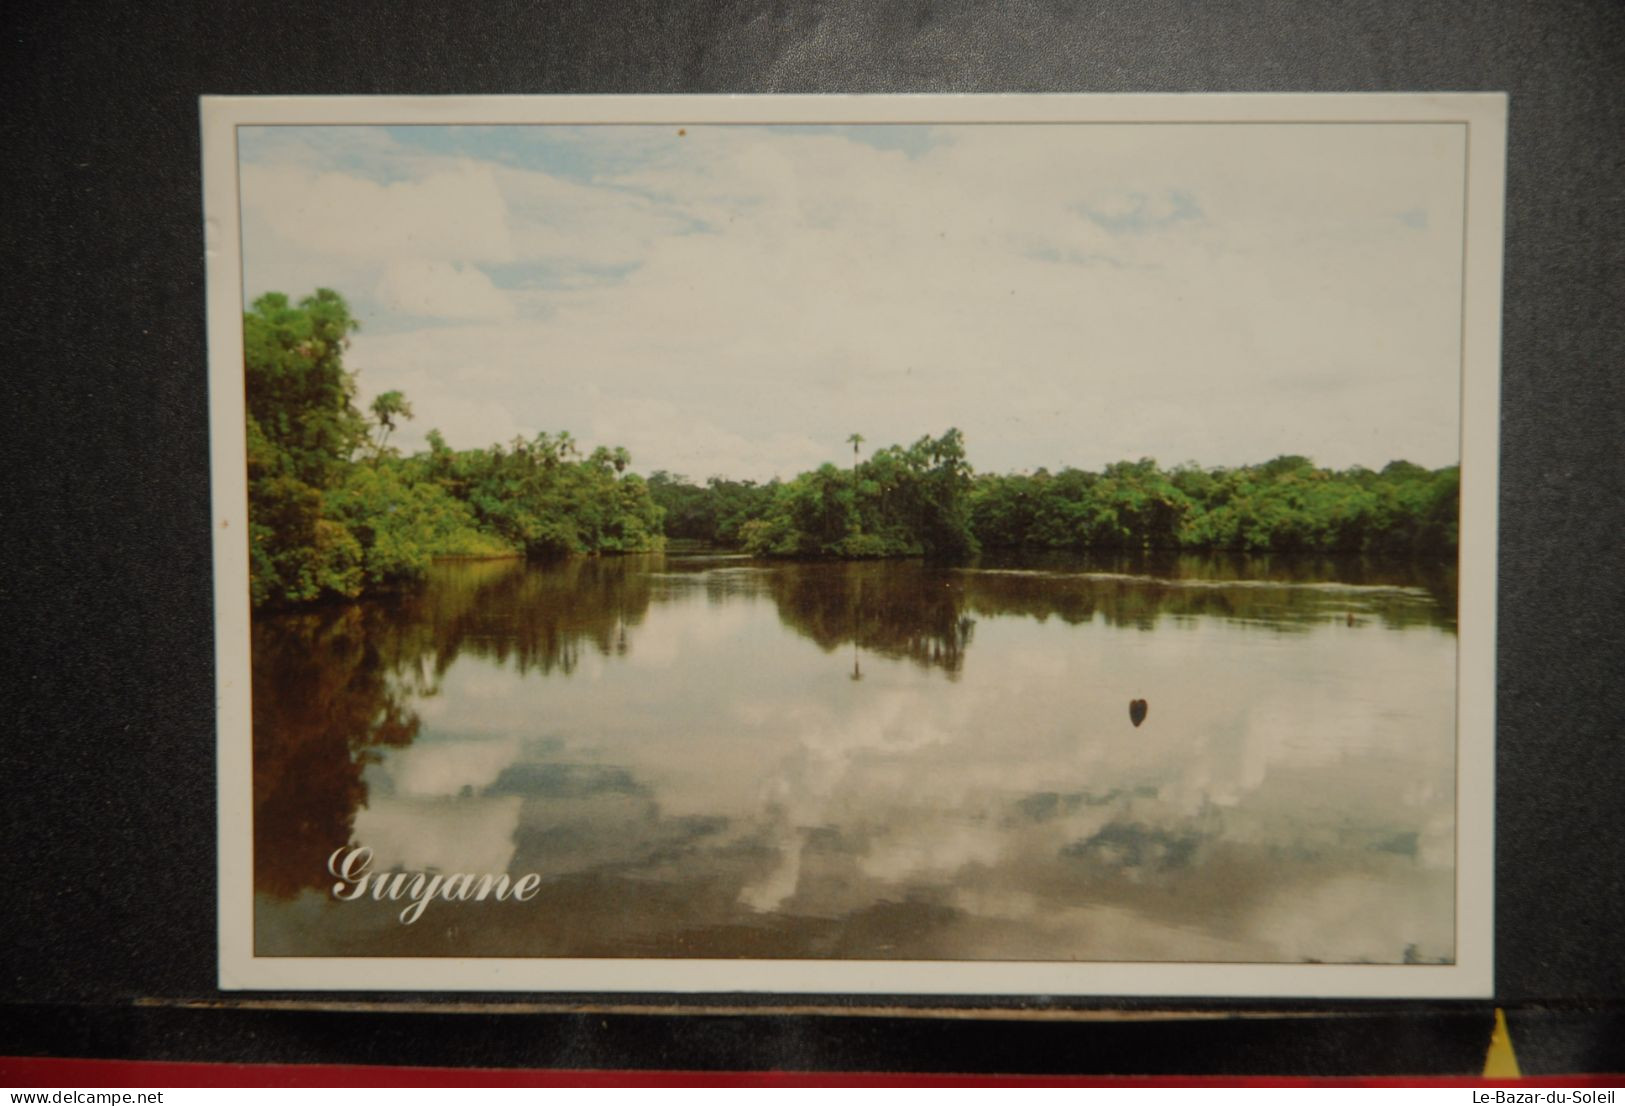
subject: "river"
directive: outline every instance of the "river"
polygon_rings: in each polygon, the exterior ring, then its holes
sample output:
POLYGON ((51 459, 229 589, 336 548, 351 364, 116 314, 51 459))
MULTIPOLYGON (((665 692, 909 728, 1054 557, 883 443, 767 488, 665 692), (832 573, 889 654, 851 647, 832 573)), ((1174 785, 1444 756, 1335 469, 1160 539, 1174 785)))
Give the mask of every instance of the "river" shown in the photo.
POLYGON ((422 589, 361 603, 256 617, 254 632, 255 949, 259 955, 857 958, 1234 962, 1440 963, 1454 958, 1455 606, 1453 568, 1215 557, 989 560, 965 569, 896 562, 790 564, 701 553, 533 564, 485 560, 437 564, 422 589), (538 874, 541 887, 529 901, 433 901, 408 925, 398 902, 336 901, 327 858, 345 844, 368 847, 377 871, 538 874))

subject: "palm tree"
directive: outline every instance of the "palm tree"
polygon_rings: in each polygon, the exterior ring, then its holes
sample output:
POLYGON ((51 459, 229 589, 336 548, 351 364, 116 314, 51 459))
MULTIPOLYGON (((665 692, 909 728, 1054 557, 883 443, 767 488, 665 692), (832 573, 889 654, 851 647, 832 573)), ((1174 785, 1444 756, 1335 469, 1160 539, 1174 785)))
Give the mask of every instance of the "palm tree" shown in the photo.
MULTIPOLYGON (((854 453, 853 472, 853 505, 855 512, 858 508, 859 487, 858 464, 859 448, 864 439, 861 434, 854 432, 846 440, 852 444, 854 453)), ((861 514, 856 529, 861 533, 861 514)))
POLYGON ((374 446, 373 460, 375 464, 381 459, 388 436, 395 427, 397 418, 411 419, 413 415, 411 407, 400 391, 392 390, 381 393, 371 403, 371 411, 379 427, 379 437, 374 446))

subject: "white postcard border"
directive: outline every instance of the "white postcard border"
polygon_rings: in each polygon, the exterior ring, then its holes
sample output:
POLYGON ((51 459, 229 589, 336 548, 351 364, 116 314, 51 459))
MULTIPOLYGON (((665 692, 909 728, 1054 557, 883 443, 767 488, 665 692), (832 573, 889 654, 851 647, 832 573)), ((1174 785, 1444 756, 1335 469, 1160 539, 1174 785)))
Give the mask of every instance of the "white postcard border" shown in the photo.
POLYGON ((903 96, 209 97, 201 99, 210 394, 217 682, 219 986, 222 990, 714 993, 1375 998, 1468 998, 1493 994, 1494 673, 1502 240, 1507 99, 1500 93, 1242 94, 903 96), (1458 619, 1456 963, 1448 965, 1379 965, 945 961, 257 957, 252 944, 252 794, 249 573, 236 128, 245 125, 861 123, 1460 123, 1467 127, 1467 188, 1462 307, 1461 506, 1458 619))

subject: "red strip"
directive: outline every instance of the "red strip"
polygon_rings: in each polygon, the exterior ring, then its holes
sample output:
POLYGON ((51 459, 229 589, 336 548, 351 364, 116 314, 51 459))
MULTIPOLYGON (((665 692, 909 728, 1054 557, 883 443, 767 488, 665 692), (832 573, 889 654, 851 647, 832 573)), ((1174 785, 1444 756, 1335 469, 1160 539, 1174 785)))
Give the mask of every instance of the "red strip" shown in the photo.
POLYGON ((1454 1076, 1361 1076, 1357 1077, 1047 1076, 952 1074, 630 1070, 554 1070, 299 1064, 250 1064, 80 1059, 0 1057, 0 1084, 11 1088, 170 1087, 677 1087, 706 1086, 785 1087, 975 1087, 1004 1086, 1061 1087, 1508 1087, 1515 1086, 1588 1087, 1625 1085, 1625 1075, 1570 1075, 1517 1080, 1454 1076))

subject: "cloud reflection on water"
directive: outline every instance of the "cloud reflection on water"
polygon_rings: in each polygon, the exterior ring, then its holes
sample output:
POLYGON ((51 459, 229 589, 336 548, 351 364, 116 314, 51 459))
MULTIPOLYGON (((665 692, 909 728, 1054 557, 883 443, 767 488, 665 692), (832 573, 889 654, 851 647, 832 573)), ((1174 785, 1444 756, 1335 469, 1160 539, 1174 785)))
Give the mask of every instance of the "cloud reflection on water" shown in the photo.
MULTIPOLYGON (((409 603, 381 636, 398 672, 427 661, 436 674, 433 696, 410 698, 420 727, 408 744, 370 756, 352 835, 396 866, 542 873, 548 882, 532 910, 488 910, 479 923, 401 928, 381 909, 370 933, 380 952, 477 955, 737 955, 1072 959, 1441 960, 1453 955, 1453 633, 1431 594, 1390 582, 1366 592, 1274 582, 1193 586, 1111 577, 941 572, 917 565, 689 566, 579 566, 571 584, 501 579, 490 601, 475 588, 409 603), (1135 730, 1125 707, 1136 696, 1151 702, 1150 718, 1135 730), (420 638, 425 611, 437 616, 435 632, 420 638)), ((326 952, 366 905, 292 903, 261 878, 260 915, 270 948, 326 952)))

